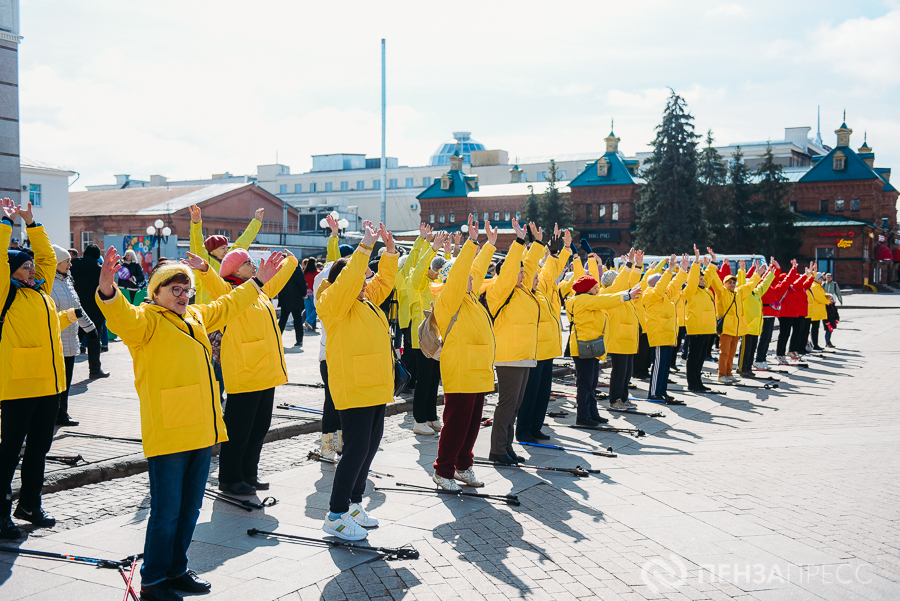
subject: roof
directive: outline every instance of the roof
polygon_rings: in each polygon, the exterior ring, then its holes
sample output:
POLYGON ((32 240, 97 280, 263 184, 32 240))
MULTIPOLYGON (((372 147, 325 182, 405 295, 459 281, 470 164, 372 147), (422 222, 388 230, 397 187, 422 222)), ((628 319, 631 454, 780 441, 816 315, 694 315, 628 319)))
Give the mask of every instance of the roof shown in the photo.
POLYGON ((450 170, 446 174, 450 179, 450 185, 447 190, 443 190, 441 186, 442 182, 442 177, 436 178, 432 184, 416 197, 419 200, 425 199, 466 197, 472 192, 477 192, 479 188, 476 175, 467 175, 459 170, 450 170))
POLYGON ((862 226, 879 227, 877 225, 858 220, 844 218, 842 217, 824 214, 820 214, 800 213, 801 219, 793 224, 798 227, 822 227, 845 226, 862 226))
POLYGON ((99 190, 69 193, 71 216, 115 215, 143 215, 172 214, 191 206, 245 187, 256 187, 250 183, 238 183, 236 184, 218 184, 203 186, 194 186, 135 188, 108 190, 99 190))
POLYGON ((797 181, 806 183, 813 182, 848 181, 857 180, 882 179, 880 175, 865 163, 859 155, 848 146, 844 146, 833 149, 824 157, 815 163, 809 171, 797 181), (846 157, 845 168, 841 170, 833 170, 833 155, 839 151, 846 157))
POLYGON ((71 174, 75 174, 76 172, 68 169, 32 159, 24 157, 20 157, 20 168, 28 168, 49 171, 54 171, 63 172, 71 174))
POLYGON ((616 152, 611 152, 603 155, 601 158, 605 158, 609 163, 608 175, 602 177, 598 176, 597 165, 600 159, 590 164, 575 178, 569 184, 569 188, 579 187, 609 185, 636 185, 644 183, 643 179, 633 176, 626 166, 626 162, 620 154, 616 152))
POLYGON ((532 164, 549 163, 552 159, 558 164, 563 162, 580 161, 596 161, 598 157, 603 154, 600 150, 593 152, 571 153, 559 153, 551 155, 540 155, 519 157, 517 161, 519 165, 528 165, 532 164))
MULTIPOLYGON (((488 185, 482 186, 476 191, 470 192, 467 196, 470 198, 489 197, 504 196, 523 196, 528 195, 533 191, 537 195, 543 194, 549 187, 549 182, 544 181, 542 182, 528 182, 488 185)), ((557 186, 560 193, 569 193, 568 181, 558 181, 557 186)))

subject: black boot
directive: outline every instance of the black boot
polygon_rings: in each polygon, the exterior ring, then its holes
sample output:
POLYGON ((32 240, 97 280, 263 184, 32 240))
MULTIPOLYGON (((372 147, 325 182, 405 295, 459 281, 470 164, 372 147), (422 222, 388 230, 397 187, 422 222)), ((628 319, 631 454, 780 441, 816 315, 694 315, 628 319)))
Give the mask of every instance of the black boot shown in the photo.
POLYGON ((167 580, 166 583, 171 589, 182 592, 191 593, 204 593, 211 590, 211 585, 209 582, 199 578, 193 570, 188 570, 186 573, 176 578, 167 580))
POLYGON ((24 507, 19 503, 13 515, 15 518, 28 521, 38 527, 45 528, 52 528, 56 523, 56 519, 49 515, 39 506, 35 508, 28 508, 24 507))

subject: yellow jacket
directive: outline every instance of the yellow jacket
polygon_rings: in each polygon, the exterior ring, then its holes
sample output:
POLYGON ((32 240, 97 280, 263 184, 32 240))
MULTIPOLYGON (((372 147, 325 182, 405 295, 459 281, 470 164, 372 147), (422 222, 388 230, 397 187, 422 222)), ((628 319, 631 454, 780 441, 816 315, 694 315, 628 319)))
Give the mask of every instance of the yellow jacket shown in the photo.
MULTIPOLYGON (((410 317, 411 343, 413 348, 419 349, 418 328, 424 319, 424 311, 429 310, 435 299, 430 283, 442 283, 439 278, 429 278, 428 273, 432 259, 438 254, 426 240, 415 267, 407 278, 406 287, 410 317)), ((445 259, 449 260, 450 256, 445 255, 445 259)))
POLYGON ((393 288, 397 272, 398 253, 383 253, 380 259, 378 272, 366 286, 364 301, 358 298, 365 282, 365 276, 371 251, 358 247, 334 283, 325 288, 320 288, 317 311, 326 331, 326 356, 330 391, 336 408, 340 410, 381 405, 392 402, 394 385, 394 357, 387 318, 378 306, 388 297, 393 288))
MULTIPOLYGON (((190 231, 190 252, 201 257, 209 263, 211 269, 218 273, 221 266, 220 262, 206 251, 202 229, 202 223, 191 222, 190 231)), ((247 230, 229 247, 229 251, 238 248, 248 249, 255 238, 261 226, 261 222, 254 218, 248 225, 247 230)), ((199 304, 208 304, 213 300, 205 289, 202 281, 197 280, 196 287, 195 302, 199 304)))
MULTIPOLYGON (((0 347, 0 401, 54 395, 66 390, 65 365, 60 332, 75 321, 74 311, 58 311, 50 295, 54 283, 57 263, 55 253, 43 226, 35 225, 27 229, 34 253, 35 278, 45 282, 37 289, 19 288, 5 319, 0 347)), ((0 227, 0 310, 5 303, 12 283, 7 255, 12 229, 8 221, 1 221, 0 227)))
POLYGON ((475 293, 468 293, 468 278, 473 277, 473 291, 480 289, 495 250, 491 244, 486 243, 476 255, 477 246, 467 239, 449 272, 448 277, 435 301, 434 313, 443 341, 440 361, 441 377, 445 393, 477 393, 493 391, 494 385, 493 365, 495 352, 495 339, 489 315, 475 293), (458 315, 448 337, 447 330, 454 315, 458 315))
MULTIPOLYGON (((744 316, 747 323, 748 334, 758 336, 762 333, 763 321, 762 298, 774 280, 775 272, 773 271, 769 274, 759 283, 761 275, 757 272, 751 277, 750 281, 754 286, 749 296, 745 299, 744 306, 744 316)), ((739 270, 739 282, 745 278, 743 270, 739 270)))
POLYGON ((814 281, 807 292, 808 302, 808 318, 813 321, 827 320, 827 310, 826 308, 829 303, 824 289, 819 283, 814 281))
MULTIPOLYGON (((638 315, 635 309, 637 303, 627 302, 607 309, 609 335, 605 342, 607 353, 618 354, 636 354, 638 349, 639 325, 638 315)), ((626 292, 637 283, 640 276, 641 266, 635 266, 630 269, 622 265, 612 285, 601 290, 601 294, 610 294, 626 292)))
POLYGON ((676 344, 678 328, 675 301, 680 294, 682 285, 687 278, 687 272, 680 271, 673 279, 673 272, 667 269, 659 278, 655 285, 646 289, 638 303, 643 306, 644 317, 649 346, 653 347, 662 346, 672 346, 676 344))
POLYGON ((549 256, 546 261, 538 276, 538 284, 533 293, 540 306, 540 313, 538 325, 538 346, 536 356, 537 361, 555 358, 562 355, 561 316, 561 302, 558 286, 556 282, 561 270, 565 265, 571 253, 569 249, 563 249, 557 257, 549 256))
POLYGON ((622 292, 593 295, 586 293, 576 295, 566 300, 566 309, 571 325, 571 334, 569 338, 569 352, 572 357, 578 358, 578 351, 577 344, 578 340, 585 341, 594 340, 602 335, 607 350, 610 341, 608 311, 625 304, 622 292))
POLYGON ((399 327, 405 328, 410 326, 410 299, 407 279, 410 273, 417 264, 419 256, 427 243, 423 238, 419 237, 416 240, 402 268, 399 268, 395 286, 399 308, 398 312, 399 318, 399 327))
POLYGON ((124 342, 132 355, 136 388, 140 401, 141 424, 144 454, 150 457, 209 447, 228 439, 223 420, 218 386, 215 382, 208 333, 222 328, 240 315, 258 297, 259 289, 251 280, 212 303, 189 305, 183 317, 156 304, 131 305, 117 288, 112 299, 104 300, 97 294, 97 303, 109 326, 124 342))
POLYGON ((695 262, 691 266, 688 274, 687 285, 682 292, 685 300, 686 328, 688 335, 701 335, 716 334, 716 309, 715 300, 710 288, 710 272, 716 270, 712 264, 704 272, 705 285, 704 289, 699 287, 701 268, 700 264, 695 262))
POLYGON ((494 317, 494 329, 496 341, 496 351, 495 364, 525 361, 532 362, 536 360, 538 341, 538 324, 540 317, 540 305, 530 290, 530 286, 545 248, 543 244, 534 243, 522 262, 525 246, 515 240, 511 246, 499 274, 486 293, 488 309, 494 317), (516 286, 521 262, 524 266, 524 284, 516 286))
MULTIPOLYGON (((277 324, 276 313, 270 299, 276 297, 298 266, 298 261, 294 256, 284 258, 282 269, 262 288, 255 301, 227 326, 223 329, 220 357, 226 393, 233 394, 263 390, 284 384, 288 380, 280 329, 277 324)), ((234 287, 210 269, 203 273, 199 272, 199 277, 210 296, 215 300, 229 294, 234 287)))
POLYGON ((705 278, 715 292, 716 306, 716 315, 717 319, 724 317, 722 335, 742 336, 748 333, 748 325, 745 315, 744 307, 747 299, 755 287, 752 281, 736 286, 734 292, 729 291, 724 285, 715 269, 707 269, 705 278))

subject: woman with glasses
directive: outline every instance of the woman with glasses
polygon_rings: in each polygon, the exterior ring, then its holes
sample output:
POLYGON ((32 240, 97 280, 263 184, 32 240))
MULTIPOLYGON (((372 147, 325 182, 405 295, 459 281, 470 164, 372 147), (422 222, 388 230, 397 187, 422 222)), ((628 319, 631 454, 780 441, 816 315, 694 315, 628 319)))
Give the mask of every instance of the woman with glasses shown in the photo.
POLYGON ((123 296, 113 280, 120 259, 112 246, 106 253, 96 297, 110 328, 123 339, 133 358, 136 389, 140 399, 143 448, 148 461, 151 502, 143 556, 141 598, 146 601, 165 601, 182 599, 175 591, 201 593, 210 590, 210 585, 188 569, 187 551, 198 517, 209 472, 212 446, 228 439, 213 370, 208 332, 225 327, 258 299, 263 286, 281 270, 283 255, 273 252, 251 280, 209 304, 188 305, 194 290, 193 268, 204 282, 214 281, 207 262, 190 253, 184 262, 160 261, 149 275, 147 303, 134 307, 123 296))
MULTIPOLYGON (((297 259, 285 249, 284 267, 279 274, 263 287, 253 304, 224 329, 219 354, 227 396, 224 419, 229 435, 228 441, 222 444, 219 459, 219 489, 239 495, 252 495, 257 489, 266 490, 270 486, 258 480, 258 464, 265 437, 270 426, 274 403, 275 387, 288 382, 281 333, 271 300, 278 294, 292 276, 298 264, 297 259)), ((203 282, 211 299, 216 299, 226 295, 253 277, 258 270, 245 249, 234 249, 223 257, 218 277, 214 274, 207 276, 203 282)))

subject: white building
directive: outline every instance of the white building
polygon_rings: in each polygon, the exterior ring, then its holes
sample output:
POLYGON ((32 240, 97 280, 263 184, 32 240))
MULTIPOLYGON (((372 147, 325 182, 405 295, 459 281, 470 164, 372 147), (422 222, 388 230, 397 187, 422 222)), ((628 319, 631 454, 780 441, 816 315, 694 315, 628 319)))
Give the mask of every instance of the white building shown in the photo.
MULTIPOLYGON (((52 243, 69 248, 73 247, 69 219, 69 177, 76 175, 76 172, 31 159, 20 158, 21 184, 21 204, 32 202, 35 220, 43 224, 52 243)), ((24 225, 19 221, 14 229, 13 237, 17 237, 24 242, 25 236, 24 225)))

